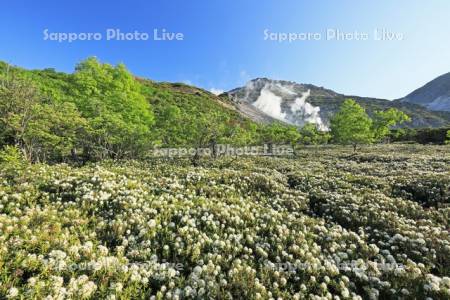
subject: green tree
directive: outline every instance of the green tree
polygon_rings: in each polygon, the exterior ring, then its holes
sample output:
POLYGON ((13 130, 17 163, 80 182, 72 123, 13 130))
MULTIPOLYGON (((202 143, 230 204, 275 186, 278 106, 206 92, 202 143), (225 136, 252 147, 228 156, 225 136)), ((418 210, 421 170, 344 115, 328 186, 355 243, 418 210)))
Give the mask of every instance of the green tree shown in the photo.
POLYGON ((315 145, 324 144, 328 142, 330 138, 330 134, 327 132, 323 132, 319 130, 316 124, 311 123, 307 123, 299 130, 300 136, 299 143, 306 145, 315 145))
POLYGON ((185 125, 184 123, 182 111, 178 106, 169 104, 162 108, 158 115, 156 122, 157 138, 158 142, 156 143, 165 145, 166 147, 175 146, 179 146, 183 144, 184 136, 182 132, 185 125))
POLYGON ((38 93, 31 82, 17 78, 15 74, 11 74, 8 72, 2 79, 0 87, 0 125, 1 129, 0 133, 3 144, 13 144, 23 151, 23 155, 29 160, 30 156, 26 151, 23 142, 23 137, 31 120, 36 117, 35 112, 36 108, 40 101, 38 93))
POLYGON ((450 144, 450 130, 447 131, 446 140, 446 144, 450 144))
POLYGON ((374 113, 372 127, 374 137, 375 141, 380 141, 389 135, 391 128, 406 121, 410 121, 410 117, 403 112, 394 108, 391 108, 385 111, 378 111, 374 113))
POLYGON ((151 147, 154 137, 151 129, 154 123, 154 115, 148 102, 141 92, 141 84, 126 70, 125 66, 121 64, 115 67, 108 64, 101 64, 96 58, 89 58, 79 64, 73 77, 74 85, 73 96, 79 109, 84 117, 89 121, 89 130, 84 149, 85 155, 91 159, 138 157, 151 147))
POLYGON ((300 137, 297 127, 293 126, 286 125, 279 122, 274 122, 270 124, 265 125, 260 128, 260 138, 263 143, 274 144, 279 144, 284 143, 295 144, 300 137))
POLYGON ((293 146, 298 143, 299 139, 301 138, 301 134, 299 132, 297 127, 295 126, 288 126, 285 128, 284 135, 284 143, 289 144, 293 146))
POLYGON ((33 161, 64 161, 72 159, 83 139, 83 134, 86 128, 86 120, 81 116, 73 103, 66 102, 64 103, 52 103, 48 104, 44 103, 37 105, 33 108, 35 117, 31 119, 26 130, 22 136, 22 141, 23 145, 33 161))
POLYGON ((260 141, 268 145, 269 152, 272 152, 273 146, 275 144, 289 144, 293 146, 296 144, 301 137, 297 127, 288 125, 278 122, 274 122, 267 125, 260 126, 259 131, 260 141))
POLYGON ((9 180, 13 180, 17 178, 21 172, 27 168, 28 162, 24 157, 22 152, 17 146, 6 145, 0 152, 0 176, 1 176, 9 180))
MULTIPOLYGON (((217 157, 217 148, 218 144, 226 142, 230 140, 233 134, 233 130, 231 126, 229 126, 229 120, 228 116, 220 114, 219 112, 215 112, 209 115, 204 114, 196 118, 191 118, 186 122, 190 126, 188 126, 192 139, 190 144, 197 148, 210 148, 212 153, 213 157, 217 157)), ((194 158, 194 164, 198 158, 197 154, 194 158)))
POLYGON ((231 130, 232 128, 232 133, 229 139, 226 143, 232 144, 238 146, 255 145, 258 141, 257 131, 258 129, 258 125, 250 121, 246 120, 239 120, 241 121, 237 124, 232 123, 234 122, 230 122, 231 130))
POLYGON ((372 121, 363 108, 352 99, 349 99, 344 101, 339 110, 330 120, 331 133, 333 140, 337 143, 345 145, 352 145, 355 152, 358 144, 370 144, 373 140, 372 121))
POLYGON ((43 97, 30 81, 16 76, 16 74, 11 74, 5 77, 0 87, 0 125, 3 144, 13 144, 21 150, 24 157, 30 161, 40 161, 47 160, 60 161, 67 157, 76 146, 77 142, 77 133, 84 125, 84 121, 79 114, 75 106, 70 103, 58 103, 50 99, 43 97))

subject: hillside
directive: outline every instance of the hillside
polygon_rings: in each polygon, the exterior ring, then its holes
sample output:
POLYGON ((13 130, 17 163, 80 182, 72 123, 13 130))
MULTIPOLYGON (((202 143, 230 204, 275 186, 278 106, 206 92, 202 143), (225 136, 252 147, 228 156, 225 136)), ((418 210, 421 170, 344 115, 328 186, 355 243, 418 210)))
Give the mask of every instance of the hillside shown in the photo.
POLYGON ((396 101, 403 103, 412 103, 420 105, 430 110, 435 111, 446 111, 450 112, 450 73, 445 73, 447 74, 442 75, 431 81, 422 87, 414 91, 405 97, 396 101))
POLYGON ((314 123, 323 129, 327 127, 332 116, 338 109, 345 99, 352 98, 365 108, 370 116, 374 111, 383 110, 393 107, 403 111, 411 117, 411 122, 402 124, 403 126, 415 128, 426 127, 441 127, 450 124, 450 112, 436 112, 427 110, 425 107, 412 103, 393 101, 363 97, 343 95, 327 89, 309 84, 299 84, 294 82, 278 80, 273 80, 265 78, 258 78, 249 82, 246 86, 229 91, 223 96, 229 98, 243 114, 257 121, 264 121, 268 122, 273 119, 280 120, 290 124, 301 126, 307 123, 314 123))
MULTIPOLYGON (((0 63, 0 146, 13 145, 19 148, 28 160, 34 162, 73 162, 82 163, 107 159, 144 158, 156 147, 210 148, 214 150, 218 144, 246 145, 306 143, 326 143, 331 139, 327 131, 330 119, 348 97, 329 90, 311 85, 265 79, 255 79, 246 86, 218 96, 199 88, 179 83, 158 82, 137 77, 130 73, 122 63, 116 66, 102 63, 95 58, 89 58, 76 65, 73 73, 67 74, 50 69, 38 70, 29 70, 0 63), (306 127, 304 131, 297 130, 309 123, 316 124, 317 128, 306 127)), ((394 101, 356 97, 352 97, 371 115, 376 111, 395 107, 409 115, 412 121, 403 125, 409 127, 441 127, 449 124, 450 112, 432 112, 419 105, 394 101)))
MULTIPOLYGON (((250 81, 245 87, 237 88, 221 95, 217 96, 205 90, 180 83, 157 82, 143 78, 133 77, 137 84, 138 93, 150 104, 149 109, 154 116, 152 123, 152 135, 148 137, 156 144, 169 146, 192 145, 199 139, 199 129, 211 124, 231 125, 238 128, 232 132, 228 132, 229 137, 236 142, 246 139, 258 139, 256 129, 261 124, 267 124, 278 121, 297 126, 302 126, 308 123, 315 123, 322 129, 327 129, 330 119, 345 99, 351 97, 367 110, 369 114, 377 110, 383 110, 394 107, 407 113, 411 118, 411 122, 402 125, 410 128, 433 127, 442 127, 450 124, 450 112, 436 111, 430 111, 422 106, 404 101, 390 101, 379 99, 343 95, 327 89, 309 84, 300 84, 293 82, 261 78, 250 81)), ((0 78, 4 78, 7 70, 15 76, 24 77, 30 80, 39 90, 42 95, 57 102, 73 102, 79 107, 76 99, 80 97, 79 84, 76 79, 77 70, 72 74, 57 72, 53 69, 35 70, 26 70, 19 67, 11 67, 0 61, 0 78)), ((104 89, 104 97, 110 92, 104 89)), ((88 98, 93 95, 82 95, 88 98)))
MULTIPOLYGON (((210 116, 216 113, 220 113, 239 124, 248 121, 241 117, 234 106, 229 104, 221 98, 203 89, 181 83, 158 82, 138 77, 133 77, 140 86, 140 92, 152 106, 157 118, 156 123, 162 122, 163 117, 159 113, 164 111, 168 106, 175 106, 191 116, 196 115, 198 120, 203 116, 210 116), (161 120, 157 119, 161 116, 161 120)), ((7 70, 15 76, 24 77, 30 79, 32 83, 36 85, 44 96, 51 98, 58 101, 73 101, 76 96, 73 91, 77 89, 73 74, 69 74, 61 72, 57 72, 53 69, 33 70, 28 70, 18 67, 12 66, 0 61, 0 78, 4 77, 7 70)))
MULTIPOLYGON (((2 92, 6 104, 16 101, 17 107, 15 113, 26 112, 28 106, 34 107, 33 112, 36 116, 31 120, 43 119, 43 123, 35 124, 37 132, 32 134, 41 134, 36 141, 41 148, 43 143, 59 141, 66 148, 56 153, 29 153, 30 155, 52 157, 59 161, 65 158, 60 156, 74 155, 83 160, 101 159, 105 157, 119 158, 129 156, 144 155, 145 149, 161 145, 166 147, 179 146, 199 146, 206 145, 215 139, 237 144, 258 138, 255 129, 259 126, 249 119, 242 116, 233 105, 205 90, 179 83, 163 83, 135 77, 123 65, 113 66, 101 63, 94 58, 89 58, 76 66, 74 73, 68 74, 49 69, 39 70, 27 70, 0 62, 0 82, 4 88, 2 92), (67 136, 67 131, 61 131, 57 128, 70 126, 72 136, 67 136), (49 131, 53 132, 53 136, 47 136, 49 131), (72 120, 68 120, 68 115, 72 115, 72 120), (60 123, 54 123, 57 119, 60 123)), ((12 134, 5 130, 5 141, 12 140, 12 134)), ((12 125, 11 130, 20 130, 12 125)), ((11 118, 10 123, 15 123, 11 118)))

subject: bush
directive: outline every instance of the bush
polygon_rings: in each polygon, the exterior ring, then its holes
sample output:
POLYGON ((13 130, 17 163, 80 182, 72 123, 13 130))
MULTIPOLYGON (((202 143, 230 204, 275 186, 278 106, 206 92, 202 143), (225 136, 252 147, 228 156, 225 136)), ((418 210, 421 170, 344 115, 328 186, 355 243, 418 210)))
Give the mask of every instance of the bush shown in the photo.
POLYGON ((22 153, 18 147, 6 145, 4 149, 0 151, 0 174, 9 180, 11 180, 15 178, 24 170, 28 163, 25 159, 22 153))
POLYGON ((432 175, 420 178, 402 178, 392 186, 392 195, 395 197, 400 197, 417 202, 418 203, 425 207, 439 207, 450 203, 450 180, 447 175, 441 176, 432 175))
MULTIPOLYGON (((133 161, 109 161, 77 167, 62 164, 56 165, 36 164, 26 170, 26 179, 21 182, 6 182, 0 175, 0 299, 205 299, 450 299, 450 235, 448 224, 449 207, 424 207, 406 197, 392 196, 391 185, 397 184, 399 194, 410 195, 411 199, 423 197, 428 201, 443 202, 449 195, 438 191, 448 188, 449 154, 443 146, 417 146, 413 148, 395 145, 370 147, 370 159, 359 161, 348 159, 348 150, 341 147, 324 147, 300 158, 236 157, 231 165, 228 158, 204 161, 197 168, 179 160, 154 160, 148 163, 133 161)), ((15 148, 2 151, 2 165, 16 168, 20 163, 20 153, 15 148)))

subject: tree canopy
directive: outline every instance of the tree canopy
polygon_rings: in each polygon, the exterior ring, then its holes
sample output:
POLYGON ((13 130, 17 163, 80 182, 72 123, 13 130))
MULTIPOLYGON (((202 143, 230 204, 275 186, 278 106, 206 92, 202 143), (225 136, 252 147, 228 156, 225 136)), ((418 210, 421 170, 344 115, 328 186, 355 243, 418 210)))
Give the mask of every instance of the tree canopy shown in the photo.
POLYGON ((367 144, 373 141, 372 121, 363 108, 353 100, 349 99, 344 101, 340 109, 331 119, 330 124, 333 140, 337 143, 347 145, 353 145, 355 149, 358 144, 367 144))
POLYGON ((403 112, 398 110, 394 108, 391 108, 385 111, 376 111, 373 117, 373 128, 374 140, 379 141, 386 137, 390 133, 390 129, 394 126, 402 123, 406 121, 410 121, 410 117, 403 112))
POLYGON ((390 134, 391 128, 406 121, 410 121, 410 117, 403 112, 393 108, 383 111, 376 111, 371 119, 360 105, 351 99, 348 100, 344 101, 339 110, 331 119, 331 132, 334 142, 346 145, 353 145, 355 151, 358 144, 368 144, 380 141, 390 134))

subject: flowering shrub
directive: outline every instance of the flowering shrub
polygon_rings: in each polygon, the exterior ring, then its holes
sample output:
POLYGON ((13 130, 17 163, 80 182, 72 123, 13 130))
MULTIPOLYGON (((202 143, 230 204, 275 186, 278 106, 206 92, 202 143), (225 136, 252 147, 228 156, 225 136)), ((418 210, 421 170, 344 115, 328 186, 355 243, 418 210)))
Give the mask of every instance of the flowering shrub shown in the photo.
POLYGON ((430 176, 424 176, 417 178, 399 178, 395 185, 393 187, 393 195, 398 196, 415 201, 426 207, 435 206, 439 206, 450 203, 450 178, 449 174, 435 175, 430 176))
POLYGON ((17 299, 330 299, 448 299, 450 295, 450 248, 448 187, 450 152, 445 146, 421 146, 413 149, 400 146, 379 146, 352 156, 345 148, 301 149, 297 158, 226 158, 204 161, 195 168, 185 161, 109 162, 77 168, 64 165, 33 165, 19 171, 20 179, 8 181, 0 169, 0 298, 17 299), (416 195, 423 190, 426 202, 419 200, 416 195))

